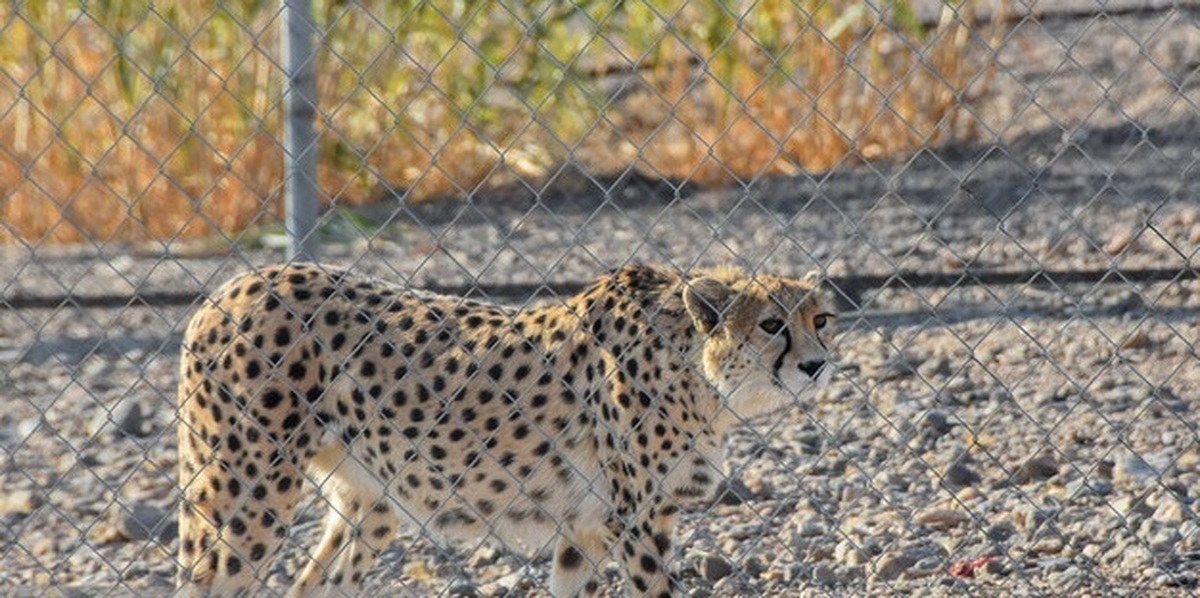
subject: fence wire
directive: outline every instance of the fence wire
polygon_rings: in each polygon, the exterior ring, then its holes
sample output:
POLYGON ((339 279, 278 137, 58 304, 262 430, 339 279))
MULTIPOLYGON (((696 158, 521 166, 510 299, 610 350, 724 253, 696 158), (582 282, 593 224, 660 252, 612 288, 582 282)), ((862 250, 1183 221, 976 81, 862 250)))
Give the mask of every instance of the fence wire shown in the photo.
POLYGON ((8 3, 0 16, 0 438, 0 586, 6 594, 172 595, 179 579, 234 578, 255 594, 285 593, 303 579, 333 583, 346 595, 545 595, 577 583, 602 595, 640 594, 663 570, 686 595, 1188 595, 1200 584, 1200 437, 1195 414, 1200 407, 1200 176, 1200 8, 1189 2, 715 2, 314 3, 311 54, 283 58, 284 3, 8 3), (758 417, 739 411, 750 391, 731 383, 702 423, 670 401, 696 380, 694 345, 674 346, 670 328, 704 309, 672 303, 614 322, 635 287, 617 287, 611 314, 569 298, 632 264, 652 264, 719 304, 723 296, 695 274, 726 263, 756 277, 821 274, 836 317, 836 337, 817 331, 813 313, 763 318, 753 370, 779 370, 773 351, 822 339, 832 383, 758 417), (286 74, 311 68, 314 144, 284 142, 305 108, 284 108, 286 74), (318 251, 318 269, 246 279, 260 303, 239 303, 217 288, 235 275, 318 251), (598 393, 576 396, 561 367, 546 378, 563 396, 540 394, 528 373, 594 358, 598 393), (315 228, 294 245, 308 219, 283 210, 287 176, 320 196, 315 228), (464 333, 472 316, 508 332, 511 347, 464 333), (635 366, 615 358, 640 342, 652 347, 635 366), (696 435, 728 425, 719 445, 705 446, 696 435), (651 360, 685 364, 652 381, 651 360), (437 312, 419 288, 453 297, 437 312), (305 156, 317 165, 287 171, 284 159, 305 156), (287 468, 338 454, 324 469, 287 468), (194 313, 208 313, 192 337, 183 334, 194 313), (371 276, 397 287, 353 286, 371 276), (655 516, 679 510, 666 530, 655 516), (508 306, 493 311, 456 297, 508 306))

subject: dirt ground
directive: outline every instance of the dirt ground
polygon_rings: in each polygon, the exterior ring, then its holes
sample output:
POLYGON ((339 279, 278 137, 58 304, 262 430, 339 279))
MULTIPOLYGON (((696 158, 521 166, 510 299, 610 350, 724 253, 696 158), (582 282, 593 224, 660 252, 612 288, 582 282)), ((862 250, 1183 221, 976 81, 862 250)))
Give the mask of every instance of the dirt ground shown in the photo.
MULTIPOLYGON (((324 259, 413 285, 577 282, 633 259, 688 267, 728 261, 788 275, 819 267, 834 276, 915 271, 961 273, 964 284, 948 288, 903 288, 871 293, 841 323, 839 381, 810 404, 736 431, 728 445, 729 494, 686 515, 676 564, 692 595, 1186 595, 1200 585, 1200 427, 1200 282, 1196 277, 1200 246, 1200 13, 1183 10, 1019 23, 997 41, 998 68, 990 93, 973 104, 979 139, 886 163, 846 164, 826 174, 758 181, 748 189, 699 189, 633 176, 603 179, 566 168, 547 188, 483 191, 467 201, 415 207, 378 204, 347 220, 327 224, 324 259), (974 271, 1111 270, 1105 284, 969 285, 974 271), (1125 273, 1148 269, 1179 270, 1175 280, 1141 283, 1125 273)), ((174 571, 175 448, 173 407, 178 338, 191 306, 0 310, 0 594, 167 594, 174 571)), ((117 247, 6 249, 0 264, 3 296, 87 295, 210 289, 237 270, 282 259, 282 251, 247 241, 234 253, 188 247, 169 254, 117 247)), ((445 548, 412 530, 391 546, 369 580, 370 589, 390 595, 545 595, 548 562, 494 545, 445 548)), ((283 589, 302 563, 302 546, 313 542, 321 506, 314 501, 289 538, 289 550, 271 572, 271 586, 283 589)))

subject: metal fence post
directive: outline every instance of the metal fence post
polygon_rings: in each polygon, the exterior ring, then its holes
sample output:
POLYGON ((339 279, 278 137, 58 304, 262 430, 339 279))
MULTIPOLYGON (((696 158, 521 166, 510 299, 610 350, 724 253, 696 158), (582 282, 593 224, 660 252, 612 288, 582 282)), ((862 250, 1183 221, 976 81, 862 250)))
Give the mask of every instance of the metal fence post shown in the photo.
POLYGON ((318 149, 314 121, 317 103, 312 55, 312 36, 316 26, 312 23, 311 0, 281 0, 284 31, 282 37, 284 123, 285 225, 289 239, 287 255, 289 261, 314 261, 317 256, 317 243, 313 234, 317 210, 316 158, 318 149))

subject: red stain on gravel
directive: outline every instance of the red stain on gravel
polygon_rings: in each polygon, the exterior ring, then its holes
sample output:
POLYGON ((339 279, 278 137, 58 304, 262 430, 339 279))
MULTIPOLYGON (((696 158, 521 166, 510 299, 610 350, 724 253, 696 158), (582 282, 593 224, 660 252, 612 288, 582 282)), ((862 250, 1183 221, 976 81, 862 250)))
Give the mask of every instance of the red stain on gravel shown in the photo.
POLYGON ((955 562, 949 567, 948 571, 951 576, 962 578, 973 578, 976 572, 984 567, 989 563, 997 561, 995 556, 985 556, 974 559, 958 561, 955 562))

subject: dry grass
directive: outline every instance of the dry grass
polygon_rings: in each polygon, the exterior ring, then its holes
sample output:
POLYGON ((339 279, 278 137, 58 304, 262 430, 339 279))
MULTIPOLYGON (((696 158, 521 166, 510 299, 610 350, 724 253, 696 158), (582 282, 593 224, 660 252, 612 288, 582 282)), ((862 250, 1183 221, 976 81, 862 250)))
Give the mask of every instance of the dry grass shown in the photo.
MULTIPOLYGON (((536 182, 568 158, 599 174, 633 166, 650 174, 706 184, 746 182, 763 175, 821 171, 846 160, 894 156, 962 133, 960 98, 979 87, 969 27, 957 18, 922 32, 897 1, 889 14, 878 14, 851 0, 752 2, 658 2, 628 3, 616 10, 607 2, 582 2, 575 7, 507 8, 498 3, 455 3, 451 13, 423 3, 391 2, 364 8, 350 3, 318 2, 317 20, 327 33, 318 64, 321 139, 320 182, 332 201, 355 204, 379 198, 386 189, 402 189, 410 201, 463 193, 520 178, 536 182)), ((248 0, 227 3, 215 11, 199 0, 160 1, 153 10, 128 0, 79 7, 72 2, 27 3, 0 7, 0 170, 0 241, 42 243, 154 241, 162 243, 220 232, 229 234, 277 216, 281 176, 277 3, 248 0)))

